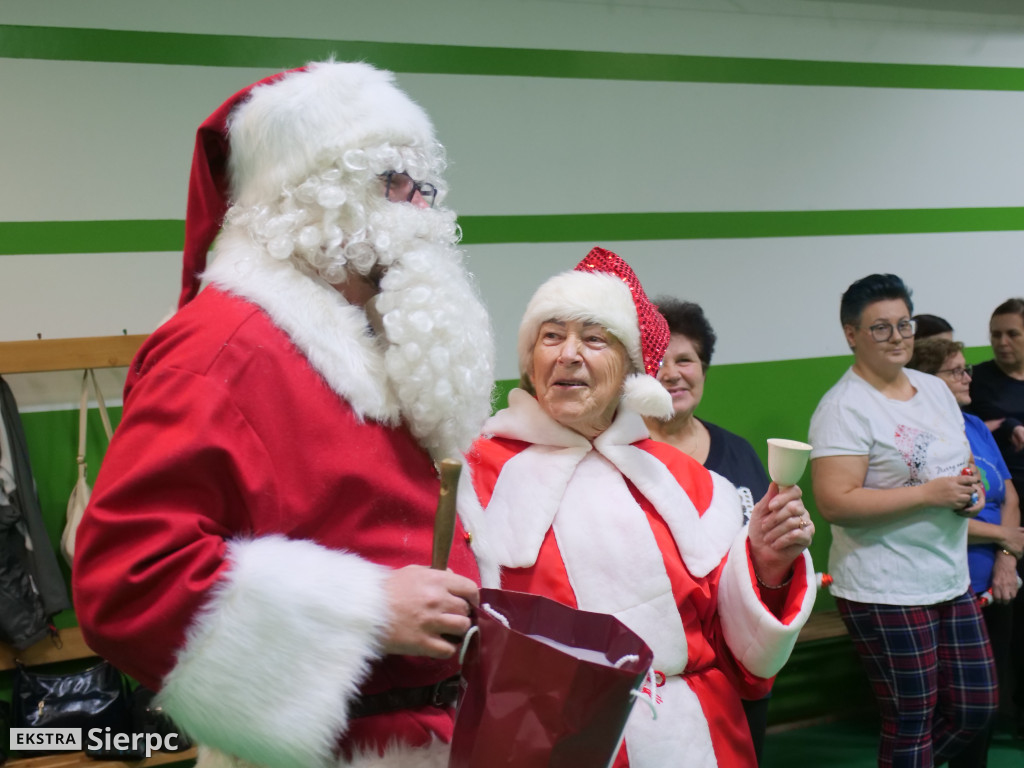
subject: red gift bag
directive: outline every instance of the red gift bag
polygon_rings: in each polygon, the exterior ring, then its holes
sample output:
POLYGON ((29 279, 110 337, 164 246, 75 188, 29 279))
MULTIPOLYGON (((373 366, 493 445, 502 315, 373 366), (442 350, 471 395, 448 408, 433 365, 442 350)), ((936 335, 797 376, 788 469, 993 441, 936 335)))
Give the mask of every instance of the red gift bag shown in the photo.
POLYGON ((606 768, 614 758, 637 691, 652 663, 653 653, 639 637, 613 616, 577 610, 547 598, 506 590, 482 589, 475 630, 467 639, 462 672, 462 687, 448 768, 606 768))

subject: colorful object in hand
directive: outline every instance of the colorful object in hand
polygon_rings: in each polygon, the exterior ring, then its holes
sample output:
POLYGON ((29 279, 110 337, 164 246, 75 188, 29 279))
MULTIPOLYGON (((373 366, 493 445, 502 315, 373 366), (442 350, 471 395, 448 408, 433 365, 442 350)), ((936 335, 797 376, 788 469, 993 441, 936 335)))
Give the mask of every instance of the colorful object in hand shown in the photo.
MULTIPOLYGON (((977 492, 973 492, 971 496, 970 502, 969 506, 973 506, 978 503, 979 497, 977 492)), ((973 476, 974 472, 970 467, 966 467, 962 470, 961 475, 966 476, 973 476)))

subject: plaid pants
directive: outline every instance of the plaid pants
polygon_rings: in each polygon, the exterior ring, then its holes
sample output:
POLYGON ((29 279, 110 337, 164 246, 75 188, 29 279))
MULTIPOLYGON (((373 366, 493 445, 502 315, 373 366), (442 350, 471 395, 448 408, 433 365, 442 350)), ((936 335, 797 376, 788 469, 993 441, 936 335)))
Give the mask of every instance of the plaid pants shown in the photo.
POLYGON ((864 666, 880 707, 882 727, 878 758, 880 768, 931 768, 944 762, 961 750, 994 716, 997 705, 997 684, 991 647, 973 592, 947 602, 926 606, 897 606, 860 603, 837 598, 837 605, 864 666))

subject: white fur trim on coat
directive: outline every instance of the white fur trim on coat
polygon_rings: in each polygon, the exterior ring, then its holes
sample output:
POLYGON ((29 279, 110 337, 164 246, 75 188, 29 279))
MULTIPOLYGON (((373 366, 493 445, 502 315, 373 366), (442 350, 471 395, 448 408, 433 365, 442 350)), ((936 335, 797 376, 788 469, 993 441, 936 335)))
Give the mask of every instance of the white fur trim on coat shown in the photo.
POLYGON ((486 511, 475 511, 469 504, 459 508, 469 525, 487 539, 489 555, 508 568, 532 566, 562 501, 567 486, 580 461, 593 449, 605 457, 641 491, 668 524, 687 569, 697 577, 706 576, 725 556, 742 521, 742 508, 736 488, 723 478, 711 472, 715 490, 709 508, 701 515, 665 465, 651 454, 631 444, 649 435, 641 416, 626 408, 620 408, 611 426, 591 443, 585 437, 556 423, 526 391, 514 388, 508 396, 509 406, 484 423, 483 433, 527 442, 532 444, 504 464, 486 511))
POLYGON ((631 713, 625 729, 627 753, 631 765, 671 768, 684 765, 688 768, 718 768, 707 717, 697 696, 685 679, 670 675, 663 686, 656 688, 661 701, 654 706, 654 711, 638 702, 631 713), (664 728, 664 722, 672 723, 672 728, 664 728))
POLYGON ((654 507, 668 525, 687 570, 695 577, 704 578, 718 565, 729 550, 736 532, 743 524, 742 504, 736 488, 722 476, 712 472, 713 494, 710 504, 703 514, 699 513, 691 499, 662 462, 644 450, 629 444, 604 443, 607 432, 596 439, 595 444, 636 487, 654 507))
POLYGON ((492 540, 493 532, 483 525, 484 514, 472 480, 472 465, 467 461, 463 467, 460 481, 457 487, 456 505, 458 513, 464 529, 470 536, 472 550, 478 565, 482 587, 500 588, 501 567, 495 545, 492 540))
POLYGON ((254 244, 245 232, 235 229, 222 231, 215 245, 216 259, 203 276, 218 287, 248 300, 262 308, 276 325, 283 330, 334 392, 346 400, 360 417, 391 425, 399 422, 399 405, 387 382, 383 352, 369 328, 367 317, 361 308, 348 304, 337 291, 321 279, 301 273, 288 261, 275 260, 254 244))
POLYGON ((356 695, 373 662, 379 657, 381 640, 389 619, 383 583, 389 570, 352 554, 328 549, 314 543, 272 536, 229 544, 229 566, 210 599, 189 628, 185 645, 162 685, 160 701, 177 723, 200 743, 268 768, 314 768, 333 765, 337 739, 348 727, 347 701, 356 695))
POLYGON ((790 584, 790 591, 800 585, 805 587, 803 600, 798 613, 789 624, 784 624, 768 610, 761 600, 751 577, 747 552, 747 527, 735 539, 720 580, 718 602, 724 639, 736 658, 748 670, 759 677, 768 678, 778 673, 789 658, 799 634, 813 607, 817 593, 813 567, 809 553, 804 551, 802 555, 804 562, 804 585, 790 584))
POLYGON ((643 513, 622 475, 607 458, 595 451, 589 453, 579 462, 568 484, 553 525, 554 534, 578 607, 583 610, 613 615, 643 639, 654 653, 654 667, 667 675, 678 675, 685 669, 688 655, 686 634, 658 542, 643 513))

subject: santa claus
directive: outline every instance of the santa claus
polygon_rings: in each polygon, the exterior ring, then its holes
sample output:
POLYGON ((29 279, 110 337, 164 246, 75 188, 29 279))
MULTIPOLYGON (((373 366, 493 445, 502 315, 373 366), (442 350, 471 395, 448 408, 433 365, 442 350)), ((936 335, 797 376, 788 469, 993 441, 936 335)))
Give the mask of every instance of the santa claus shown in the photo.
POLYGON ((201 762, 248 762, 268 767, 444 765, 454 712, 447 682, 457 671, 453 644, 467 629, 480 575, 466 540, 456 534, 449 571, 429 570, 433 517, 439 486, 436 461, 465 451, 489 412, 494 354, 488 320, 455 247, 459 234, 454 213, 442 206, 444 155, 426 113, 395 86, 393 76, 365 64, 324 62, 266 79, 233 96, 202 125, 197 138, 190 185, 182 307, 143 345, 128 374, 123 418, 109 449, 78 535, 73 584, 78 617, 89 646, 159 692, 164 709, 201 745, 201 762), (216 235, 213 262, 205 271, 207 250, 216 235))

